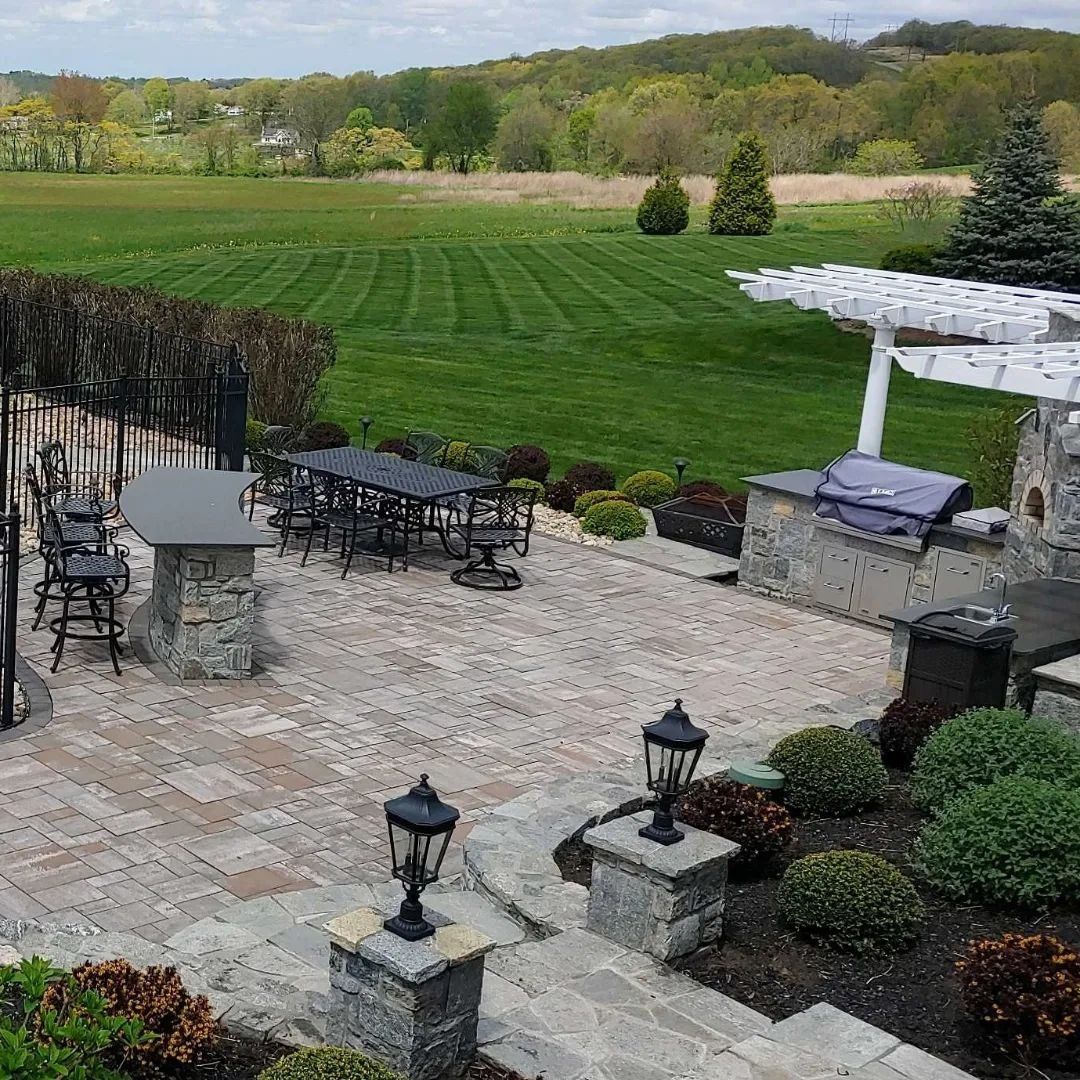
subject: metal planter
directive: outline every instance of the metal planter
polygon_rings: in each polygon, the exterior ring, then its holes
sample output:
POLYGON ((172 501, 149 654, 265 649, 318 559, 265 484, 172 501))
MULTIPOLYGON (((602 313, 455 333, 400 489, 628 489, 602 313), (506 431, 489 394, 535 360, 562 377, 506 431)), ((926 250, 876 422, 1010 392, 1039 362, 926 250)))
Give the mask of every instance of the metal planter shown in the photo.
POLYGON ((705 495, 675 498, 652 508, 658 534, 662 537, 705 548, 737 559, 741 552, 744 524, 739 511, 745 504, 739 497, 719 498, 705 495))

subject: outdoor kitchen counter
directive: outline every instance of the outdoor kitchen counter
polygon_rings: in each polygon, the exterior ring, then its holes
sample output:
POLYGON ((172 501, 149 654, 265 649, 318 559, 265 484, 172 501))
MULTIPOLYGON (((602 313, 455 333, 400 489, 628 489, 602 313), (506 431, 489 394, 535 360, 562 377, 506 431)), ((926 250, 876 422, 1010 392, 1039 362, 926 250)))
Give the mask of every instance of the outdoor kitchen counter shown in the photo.
POLYGON ((946 524, 936 525, 922 538, 871 533, 815 517, 816 490, 824 477, 819 469, 801 469, 743 477, 749 489, 738 580, 741 588, 887 627, 884 614, 914 602, 939 600, 945 592, 966 592, 983 584, 987 577, 1000 568, 1006 534, 984 534, 946 524))
POLYGON ((154 575, 148 622, 149 641, 154 654, 180 679, 242 678, 251 676, 254 609, 254 548, 272 546, 274 541, 248 520, 238 505, 246 490, 259 478, 256 473, 154 467, 127 485, 120 496, 120 510, 133 531, 155 550, 154 575))

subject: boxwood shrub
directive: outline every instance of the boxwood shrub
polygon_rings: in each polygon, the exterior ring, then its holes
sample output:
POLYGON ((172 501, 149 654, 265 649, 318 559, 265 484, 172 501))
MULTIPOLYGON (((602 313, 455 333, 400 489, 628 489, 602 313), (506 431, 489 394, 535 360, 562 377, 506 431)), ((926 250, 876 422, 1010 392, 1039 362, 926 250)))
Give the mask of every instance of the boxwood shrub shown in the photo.
POLYGON ((592 506, 602 502, 612 501, 619 502, 633 502, 630 498, 619 490, 597 490, 587 492, 579 496, 575 501, 573 512, 574 516, 581 518, 592 506))
POLYGON ((359 1051, 333 1046, 319 1046, 301 1049, 280 1059, 260 1074, 259 1080, 402 1080, 400 1075, 381 1062, 359 1051))
POLYGON ((1080 788, 1080 739, 1049 721, 1030 718, 1018 710, 983 708, 969 711, 943 725, 928 738, 916 755, 911 788, 912 797, 917 806, 931 813, 940 812, 948 802, 975 788, 1009 776, 1022 776, 1043 779, 1069 787, 1080 788))
POLYGON ((654 470, 644 470, 633 474, 622 483, 621 491, 640 506, 652 507, 675 497, 678 487, 676 481, 665 473, 654 470))
POLYGON ((646 531, 646 523, 640 512, 633 504, 623 501, 607 501, 598 503, 590 508, 585 514, 581 522, 583 532, 595 535, 608 536, 616 540, 625 540, 644 536, 646 531))
POLYGON ((517 477, 508 481, 507 487, 529 490, 534 491, 536 498, 536 504, 540 504, 544 502, 546 494, 546 490, 544 484, 536 480, 523 477, 517 477))
POLYGON ((1080 894, 1080 791, 1055 786, 1044 780, 1015 776, 973 790, 947 803, 938 818, 924 826, 912 854, 918 871, 929 883, 951 899, 1023 909, 1041 908, 1080 894))
POLYGON ((841 850, 811 854, 791 864, 784 875, 776 896, 782 918, 796 930, 837 950, 861 953, 887 951, 905 947, 914 939, 925 916, 925 909, 913 885, 902 873, 880 856, 861 851, 841 850))
POLYGON ((785 803, 798 813, 831 816, 856 812, 877 800, 883 791, 887 776, 877 752, 867 740, 849 731, 831 727, 810 727, 793 733, 780 740, 769 756, 768 762, 785 774, 785 803))

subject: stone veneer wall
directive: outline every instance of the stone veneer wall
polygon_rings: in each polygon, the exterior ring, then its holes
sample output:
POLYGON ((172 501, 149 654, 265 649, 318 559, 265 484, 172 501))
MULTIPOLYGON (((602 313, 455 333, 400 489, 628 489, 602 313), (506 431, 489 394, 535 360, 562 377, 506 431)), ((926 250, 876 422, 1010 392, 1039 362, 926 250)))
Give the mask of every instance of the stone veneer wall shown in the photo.
MULTIPOLYGON (((866 551, 914 566, 911 602, 928 602, 931 597, 940 546, 932 544, 924 551, 916 551, 820 527, 813 517, 815 499, 751 486, 739 573, 739 585, 752 591, 787 600, 812 603, 815 579, 823 544, 830 544, 856 551, 866 551)), ((977 538, 956 538, 958 546, 945 550, 958 550, 986 560, 988 574, 997 569, 1002 550, 1000 544, 984 543, 977 538)))
POLYGON ((154 580, 149 623, 150 642, 157 656, 180 678, 243 678, 251 675, 252 657, 251 637, 254 617, 253 548, 160 547, 155 550, 154 580))

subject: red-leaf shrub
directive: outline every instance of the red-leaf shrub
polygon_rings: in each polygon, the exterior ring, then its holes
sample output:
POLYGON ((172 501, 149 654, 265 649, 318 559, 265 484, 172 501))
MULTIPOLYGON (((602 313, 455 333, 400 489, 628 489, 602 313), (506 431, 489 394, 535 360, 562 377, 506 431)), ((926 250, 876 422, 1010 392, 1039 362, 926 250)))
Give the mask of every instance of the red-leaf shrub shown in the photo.
POLYGON ((1017 1054, 1026 1061, 1073 1062, 1080 1051, 1080 951, 1055 937, 1042 934, 1013 934, 1006 934, 1000 939, 987 939, 971 942, 966 954, 956 965, 965 1010, 1004 1052, 1017 1054))
POLYGON ((740 845, 740 851, 731 862, 748 866, 762 863, 782 851, 794 837, 794 825, 791 815, 783 806, 772 801, 759 789, 714 775, 694 784, 680 802, 679 819, 693 827, 719 835, 740 845))
POLYGON ((691 497, 697 495, 705 495, 716 498, 725 498, 728 494, 727 490, 717 482, 706 479, 702 479, 684 483, 679 489, 678 494, 683 497, 691 497))
POLYGON ((522 478, 544 483, 547 479, 550 468, 550 458, 546 451, 539 446, 528 444, 520 444, 509 447, 506 452, 507 456, 503 471, 503 481, 522 478))
POLYGON ((917 751, 933 732, 945 722, 958 714, 960 707, 936 702, 913 702, 901 697, 896 699, 887 706, 881 716, 879 734, 881 755, 885 764, 907 770, 911 768, 917 751))
POLYGON ((390 453, 395 454, 402 458, 410 460, 415 460, 416 456, 416 451, 405 439, 399 438, 388 438, 380 441, 375 448, 375 451, 379 453, 390 453))
POLYGON ((570 467, 564 475, 563 480, 575 486, 580 494, 594 490, 610 490, 616 488, 615 473, 605 466, 594 462, 580 462, 570 467))

